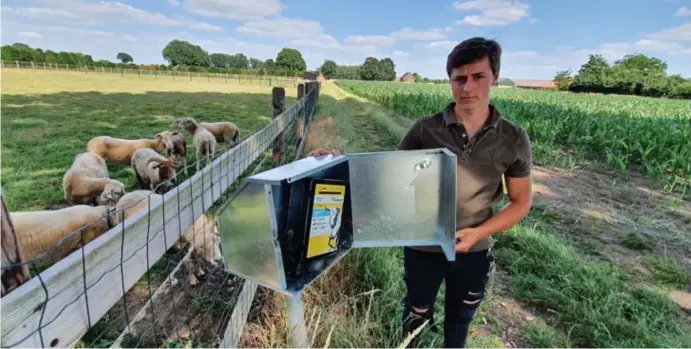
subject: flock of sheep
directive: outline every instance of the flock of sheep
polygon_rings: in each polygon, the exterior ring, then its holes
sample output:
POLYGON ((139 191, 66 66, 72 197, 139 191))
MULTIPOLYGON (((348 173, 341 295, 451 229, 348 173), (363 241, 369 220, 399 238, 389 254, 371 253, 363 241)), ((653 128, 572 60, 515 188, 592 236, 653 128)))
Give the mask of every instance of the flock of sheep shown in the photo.
MULTIPOLYGON (((73 163, 64 175, 63 184, 64 198, 73 205, 55 210, 15 212, 10 213, 22 259, 28 261, 46 253, 40 264, 56 262, 81 246, 88 243, 147 206, 150 200, 162 200, 164 189, 176 182, 176 166, 182 166, 187 175, 187 144, 181 129, 185 130, 193 136, 196 158, 197 172, 200 168, 201 159, 205 159, 207 165, 213 158, 217 143, 237 144, 239 140, 239 129, 233 122, 198 122, 192 117, 182 117, 172 123, 173 131, 163 131, 156 134, 154 139, 124 139, 107 136, 98 136, 88 141, 86 151, 75 156, 73 163), (106 162, 131 166, 141 189, 127 193, 122 182, 109 177, 106 162), (81 229, 81 233, 70 234, 81 229)), ((200 239, 206 232, 194 238, 190 235, 196 230, 200 220, 206 220, 203 214, 184 235, 186 241, 194 240, 195 248, 202 249, 206 258, 213 263, 221 258, 217 234, 210 230, 211 238, 200 239)))

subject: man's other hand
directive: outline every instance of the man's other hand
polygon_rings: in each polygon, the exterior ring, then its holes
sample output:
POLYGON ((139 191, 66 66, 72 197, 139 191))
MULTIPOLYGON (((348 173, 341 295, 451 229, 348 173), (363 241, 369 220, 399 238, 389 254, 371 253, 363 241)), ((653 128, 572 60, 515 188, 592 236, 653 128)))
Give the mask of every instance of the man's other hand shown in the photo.
POLYGON ((340 151, 333 149, 335 150, 327 150, 323 148, 317 148, 308 153, 307 157, 312 156, 317 156, 330 155, 328 154, 335 155, 340 155, 340 151))
POLYGON ((483 233, 479 229, 475 228, 466 228, 456 231, 455 237, 456 237, 455 251, 465 253, 469 251, 477 242, 484 238, 483 233))

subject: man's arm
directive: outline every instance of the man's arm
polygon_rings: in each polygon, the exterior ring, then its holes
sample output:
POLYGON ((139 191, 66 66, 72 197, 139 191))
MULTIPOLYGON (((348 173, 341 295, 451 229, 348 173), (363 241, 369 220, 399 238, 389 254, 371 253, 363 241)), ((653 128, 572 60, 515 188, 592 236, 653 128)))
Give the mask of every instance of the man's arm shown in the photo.
POLYGON ((461 241, 456 246, 456 251, 467 252, 474 244, 483 239, 497 233, 505 231, 513 226, 526 216, 529 211, 532 204, 532 189, 531 170, 532 156, 530 143, 530 139, 525 131, 521 129, 521 134, 516 145, 517 154, 516 158, 504 174, 509 202, 501 211, 478 227, 465 229, 460 230, 457 234, 461 241))

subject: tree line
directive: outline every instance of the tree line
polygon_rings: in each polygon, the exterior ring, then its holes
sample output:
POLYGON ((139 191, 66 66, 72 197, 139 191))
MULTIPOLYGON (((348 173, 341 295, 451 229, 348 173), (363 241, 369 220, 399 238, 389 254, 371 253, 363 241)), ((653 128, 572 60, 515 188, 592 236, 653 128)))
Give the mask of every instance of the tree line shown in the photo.
POLYGON ((691 99, 691 79, 686 79, 679 74, 667 75, 667 63, 657 58, 639 54, 629 54, 610 65, 602 55, 596 54, 590 54, 587 62, 581 66, 578 72, 572 78, 570 70, 561 71, 556 74, 554 81, 557 89, 574 92, 585 92, 611 94, 618 94, 685 99, 691 99))

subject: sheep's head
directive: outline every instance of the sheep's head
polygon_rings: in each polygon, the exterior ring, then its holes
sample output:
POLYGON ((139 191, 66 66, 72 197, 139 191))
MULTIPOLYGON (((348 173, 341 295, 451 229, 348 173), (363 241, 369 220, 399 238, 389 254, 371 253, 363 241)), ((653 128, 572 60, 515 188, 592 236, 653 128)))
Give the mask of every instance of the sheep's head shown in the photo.
MULTIPOLYGON (((164 131, 157 133, 155 136, 159 143, 162 143, 166 151, 167 155, 169 155, 173 152, 174 146, 173 136, 174 132, 168 131, 164 131)), ((176 130, 175 134, 180 134, 176 130)))
POLYGON ((99 198, 99 204, 102 205, 115 206, 121 197, 125 195, 125 189, 124 184, 116 180, 111 180, 105 187, 99 198))
POLYGON ((178 130, 185 129, 189 131, 191 126, 192 127, 196 128, 197 124, 197 122, 194 118, 190 117, 183 117, 175 120, 171 126, 173 128, 178 130))
POLYGON ((176 181, 176 177, 175 168, 171 161, 167 160, 168 161, 151 161, 148 165, 150 169, 155 175, 156 179, 158 179, 154 181, 159 183, 156 188, 155 192, 161 194, 165 185, 173 185, 176 181))

